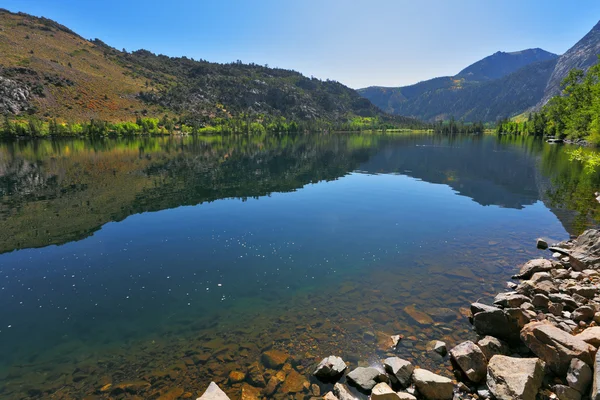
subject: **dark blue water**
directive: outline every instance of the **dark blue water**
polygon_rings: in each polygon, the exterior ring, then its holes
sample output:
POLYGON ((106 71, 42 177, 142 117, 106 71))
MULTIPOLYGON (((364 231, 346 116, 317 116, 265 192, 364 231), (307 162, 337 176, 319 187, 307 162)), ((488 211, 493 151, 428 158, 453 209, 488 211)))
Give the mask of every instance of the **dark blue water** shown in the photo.
POLYGON ((568 199, 582 191, 592 196, 598 177, 584 175, 580 166, 568 162, 564 147, 553 147, 530 139, 462 136, 451 138, 420 134, 368 135, 347 134, 253 139, 227 138, 216 142, 207 138, 8 143, 0 146, 1 223, 3 252, 0 256, 0 390, 1 398, 41 398, 57 392, 65 398, 111 394, 100 390, 104 385, 140 379, 150 384, 136 393, 144 397, 177 388, 197 395, 209 380, 217 380, 235 396, 239 386, 227 384, 229 370, 246 368, 272 346, 291 354, 302 374, 309 363, 330 353, 343 354, 353 362, 375 360, 386 352, 364 332, 412 335, 398 353, 444 370, 446 361, 419 359, 426 341, 443 338, 450 343, 472 333, 460 308, 503 287, 518 264, 541 254, 533 248, 537 236, 559 241, 596 222, 593 205, 585 213, 568 199), (165 380, 155 378, 188 356, 205 353, 212 357, 165 380), (431 315, 435 323, 421 327, 404 309, 411 305, 431 315), (455 311, 456 317, 435 317, 441 307, 455 311), (577 186, 560 179, 566 173, 580 177, 577 186))

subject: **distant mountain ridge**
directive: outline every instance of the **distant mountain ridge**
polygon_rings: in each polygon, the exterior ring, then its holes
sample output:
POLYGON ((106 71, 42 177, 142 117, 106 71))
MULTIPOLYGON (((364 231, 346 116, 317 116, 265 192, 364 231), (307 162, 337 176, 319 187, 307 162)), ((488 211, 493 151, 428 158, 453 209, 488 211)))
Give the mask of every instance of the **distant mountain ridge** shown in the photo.
POLYGON ((452 117, 469 122, 481 121, 492 122, 515 116, 542 106, 552 97, 560 93, 560 84, 571 69, 576 68, 586 70, 598 61, 597 55, 600 54, 600 21, 589 33, 563 55, 559 56, 538 48, 509 53, 497 52, 469 66, 453 77, 440 77, 403 87, 394 88, 386 87, 370 87, 357 90, 361 95, 386 112, 418 118, 425 121, 446 120, 452 117))
POLYGON ((182 57, 169 57, 142 50, 132 52, 120 51, 99 40, 86 40, 68 28, 52 20, 0 9, 0 114, 17 115, 31 115, 41 118, 57 118, 63 121, 79 122, 94 119, 110 121, 133 121, 139 116, 183 116, 200 124, 218 119, 246 119, 250 116, 257 120, 282 117, 289 120, 338 125, 356 117, 374 117, 397 124, 422 124, 418 121, 386 114, 351 89, 336 81, 308 78, 295 71, 239 62, 222 64, 182 57))

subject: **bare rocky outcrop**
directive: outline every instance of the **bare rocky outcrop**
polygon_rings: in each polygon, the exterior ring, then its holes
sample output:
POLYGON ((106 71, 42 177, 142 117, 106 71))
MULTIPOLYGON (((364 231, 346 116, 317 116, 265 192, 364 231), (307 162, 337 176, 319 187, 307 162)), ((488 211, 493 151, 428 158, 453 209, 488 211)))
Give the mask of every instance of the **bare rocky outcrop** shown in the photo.
POLYGON ((31 92, 29 87, 16 81, 0 76, 0 114, 9 114, 18 115, 30 108, 29 102, 31 97, 31 92))

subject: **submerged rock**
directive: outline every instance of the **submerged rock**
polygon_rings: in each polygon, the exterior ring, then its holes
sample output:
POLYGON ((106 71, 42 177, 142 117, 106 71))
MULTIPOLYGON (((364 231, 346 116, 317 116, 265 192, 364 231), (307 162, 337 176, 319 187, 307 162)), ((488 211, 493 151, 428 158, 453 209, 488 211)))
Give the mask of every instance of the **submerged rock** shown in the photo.
POLYGON ((317 367, 313 374, 315 376, 320 379, 326 380, 330 380, 338 378, 346 370, 347 366, 343 359, 339 357, 332 355, 322 360, 317 367))
POLYGON ((578 358, 587 364, 592 365, 592 359, 596 349, 582 340, 560 329, 549 323, 545 322, 533 322, 524 327, 521 333, 521 337, 524 343, 529 347, 531 351, 548 364, 548 365, 557 375, 561 376, 565 375, 573 358, 578 358))
POLYGON ((196 400, 230 400, 228 396, 221 390, 215 382, 211 382, 210 384, 202 396, 201 396, 196 400))
POLYGON ((413 373, 414 369, 413 365, 410 362, 397 357, 391 357, 384 360, 384 367, 387 372, 396 380, 399 385, 405 388, 410 386, 412 373, 413 373))
POLYGON ((285 379, 280 388, 280 391, 285 394, 296 393, 300 393, 306 391, 310 386, 308 380, 302 375, 293 369, 291 369, 287 375, 285 379))
POLYGON ((544 375, 544 364, 540 359, 534 358, 516 358, 499 355, 495 355, 491 359, 488 365, 487 384, 490 391, 497 400, 535 400, 538 391, 542 383, 544 375))
POLYGON ((451 359, 454 365, 467 377, 469 381, 476 383, 483 381, 485 379, 487 371, 487 359, 479 347, 471 341, 466 341, 456 346, 450 350, 451 359))
POLYGON ((429 315, 422 311, 417 310, 414 305, 411 305, 406 307, 405 306, 404 310, 410 317, 418 323, 422 325, 429 325, 433 324, 433 320, 429 315))
POLYGON ((453 397, 453 393, 454 385, 451 380, 424 369, 415 369, 413 375, 413 379, 418 392, 425 398, 429 400, 451 400, 453 397))
POLYGON ((263 353, 262 358, 263 365, 264 365, 268 368, 277 369, 284 365, 287 360, 288 360, 289 356, 288 354, 278 350, 270 350, 263 353))

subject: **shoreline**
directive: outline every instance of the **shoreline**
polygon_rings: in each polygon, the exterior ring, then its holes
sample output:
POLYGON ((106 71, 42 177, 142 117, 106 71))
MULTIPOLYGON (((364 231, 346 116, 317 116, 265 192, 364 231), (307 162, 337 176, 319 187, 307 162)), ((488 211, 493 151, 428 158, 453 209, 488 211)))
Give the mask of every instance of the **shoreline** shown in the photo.
MULTIPOLYGON (((433 340, 427 345, 427 353, 450 360, 455 378, 451 379, 419 367, 398 357, 389 357, 367 367, 358 367, 350 371, 342 358, 332 355, 325 358, 317 365, 308 368, 320 382, 334 384, 333 389, 324 394, 286 363, 288 355, 276 350, 264 353, 261 361, 266 367, 281 368, 280 372, 263 380, 267 387, 260 388, 251 385, 258 377, 251 370, 241 389, 240 399, 250 400, 270 397, 279 386, 292 395, 280 398, 343 400, 358 399, 356 391, 374 400, 409 400, 416 399, 435 400, 492 399, 502 400, 519 399, 600 400, 600 267, 600 231, 591 229, 572 239, 548 247, 544 241, 538 240, 538 248, 550 250, 551 257, 534 259, 526 262, 507 284, 509 290, 497 294, 492 305, 475 302, 470 305, 470 321, 478 337, 478 341, 465 341, 448 350, 444 342, 433 340)), ((230 398, 213 382, 199 400, 230 398)), ((400 332, 388 338, 392 349, 404 338, 400 332)), ((229 381, 234 381, 237 375, 232 370, 229 381)), ((238 376, 243 381, 247 376, 238 376)))

